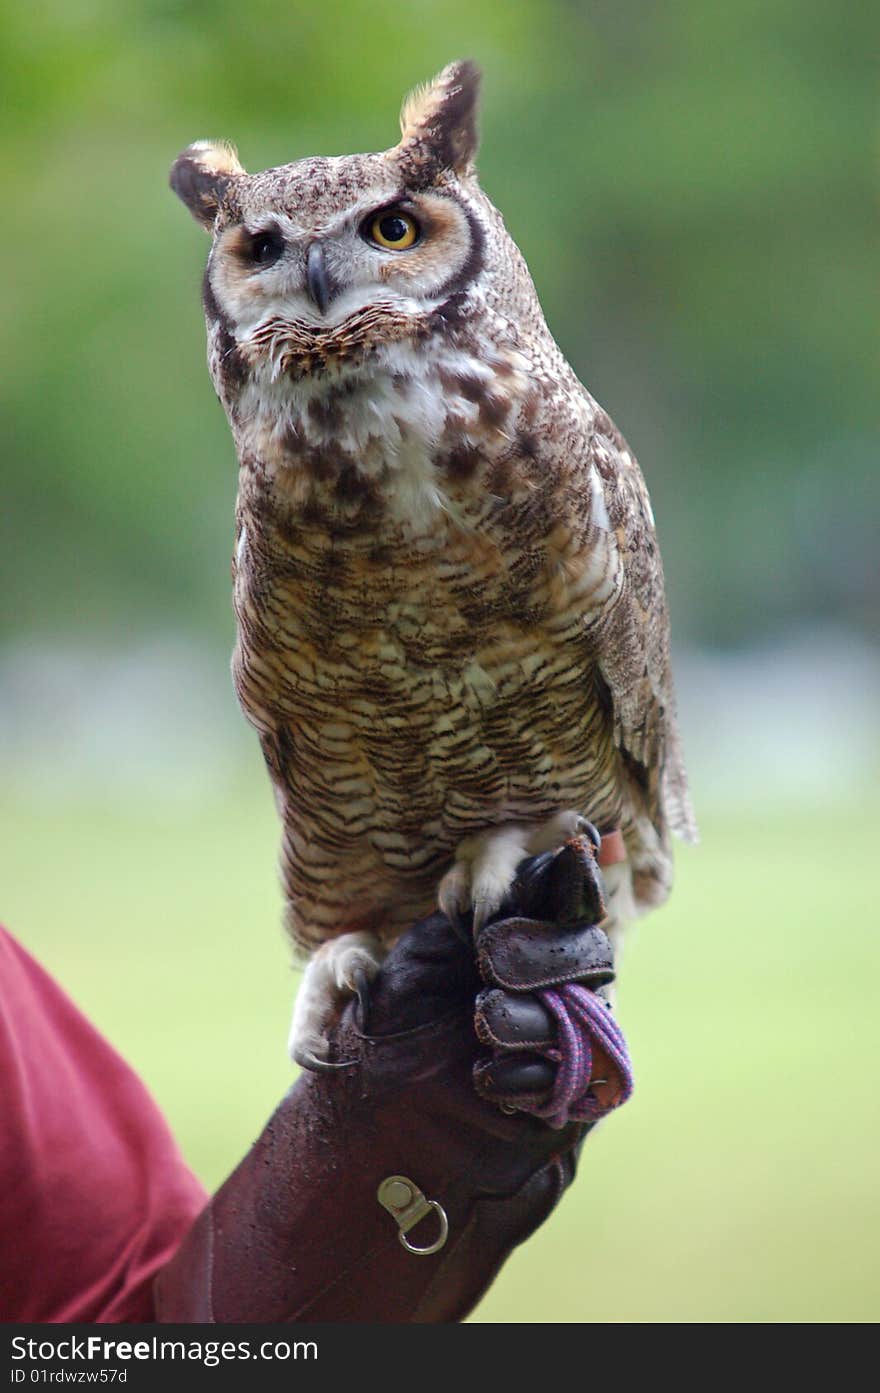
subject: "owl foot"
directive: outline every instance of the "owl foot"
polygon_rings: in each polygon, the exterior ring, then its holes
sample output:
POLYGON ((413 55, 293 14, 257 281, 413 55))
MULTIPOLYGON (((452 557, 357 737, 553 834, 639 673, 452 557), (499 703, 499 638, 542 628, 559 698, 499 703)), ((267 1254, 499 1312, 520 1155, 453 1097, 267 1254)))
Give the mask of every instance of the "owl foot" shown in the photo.
POLYGON ((346 1062, 334 1062, 327 1059, 328 1049, 327 1032, 349 997, 359 994, 379 970, 385 951, 377 937, 367 932, 357 932, 342 935, 323 944, 309 959, 295 1002, 288 1043, 288 1052, 295 1063, 313 1072, 349 1067, 346 1062))
POLYGON ((439 907, 453 924, 459 924, 473 910, 473 932, 478 932, 501 907, 516 878, 517 867, 524 859, 557 849, 571 838, 586 835, 598 846, 599 837, 592 825, 578 813, 571 811, 558 814, 540 824, 506 824, 466 839, 459 845, 455 862, 440 883, 438 895, 439 907))

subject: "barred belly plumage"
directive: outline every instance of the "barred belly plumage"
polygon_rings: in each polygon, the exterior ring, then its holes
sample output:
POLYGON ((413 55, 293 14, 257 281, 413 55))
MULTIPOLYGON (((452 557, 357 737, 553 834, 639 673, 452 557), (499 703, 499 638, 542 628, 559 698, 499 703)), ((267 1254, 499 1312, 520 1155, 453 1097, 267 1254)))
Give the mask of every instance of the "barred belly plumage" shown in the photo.
POLYGON ((591 685, 590 637, 582 611, 565 623, 547 624, 549 576, 540 565, 517 566, 496 543, 439 513, 433 535, 387 538, 380 547, 370 534, 337 535, 313 522, 296 525, 271 491, 243 480, 235 595, 240 634, 233 667, 241 705, 258 729, 284 821, 281 864, 289 933, 301 948, 311 948, 330 935, 364 926, 391 935, 433 906, 437 883, 463 837, 497 823, 536 820, 569 806, 587 809, 599 827, 617 825, 621 818, 618 758, 606 712, 591 685))

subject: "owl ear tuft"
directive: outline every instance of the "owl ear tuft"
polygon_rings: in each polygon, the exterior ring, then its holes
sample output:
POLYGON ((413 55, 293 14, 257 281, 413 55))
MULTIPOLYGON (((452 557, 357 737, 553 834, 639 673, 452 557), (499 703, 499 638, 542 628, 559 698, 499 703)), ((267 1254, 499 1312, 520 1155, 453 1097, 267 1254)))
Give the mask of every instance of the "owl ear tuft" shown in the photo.
POLYGON ((239 161, 235 147, 227 142, 197 141, 180 154, 171 169, 169 182, 172 189, 188 208, 192 215, 206 230, 211 231, 223 195, 231 180, 246 173, 239 161))
POLYGON ((476 119, 481 73, 477 65, 468 59, 450 64, 431 82, 413 91, 404 102, 400 117, 402 138, 398 148, 406 163, 415 171, 420 169, 429 179, 447 168, 463 174, 472 167, 478 145, 478 136, 476 119))

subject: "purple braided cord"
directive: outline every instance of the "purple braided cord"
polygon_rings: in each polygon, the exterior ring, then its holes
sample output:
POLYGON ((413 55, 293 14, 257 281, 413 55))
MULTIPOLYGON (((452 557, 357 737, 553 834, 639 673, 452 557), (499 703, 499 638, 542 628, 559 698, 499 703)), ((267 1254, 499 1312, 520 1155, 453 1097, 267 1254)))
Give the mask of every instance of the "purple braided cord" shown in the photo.
POLYGON ((551 1127, 561 1128, 571 1121, 595 1121, 611 1108, 602 1105, 590 1090, 592 1066, 592 1043, 600 1046, 614 1066, 621 1083, 621 1089, 611 1107, 618 1107, 629 1099, 633 1091, 633 1071, 624 1037, 606 1002, 590 990, 577 984, 567 984, 555 989, 545 989, 537 993, 556 1021, 559 1046, 548 1049, 544 1055, 558 1065, 554 1089, 549 1099, 541 1105, 529 1107, 529 1111, 548 1122, 551 1127))

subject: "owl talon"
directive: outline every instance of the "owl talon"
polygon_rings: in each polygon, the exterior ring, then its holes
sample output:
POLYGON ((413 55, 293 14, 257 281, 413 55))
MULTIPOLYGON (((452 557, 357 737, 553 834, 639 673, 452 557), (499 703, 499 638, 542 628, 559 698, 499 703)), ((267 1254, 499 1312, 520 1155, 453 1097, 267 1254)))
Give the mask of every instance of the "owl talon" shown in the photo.
POLYGON ((368 1018, 370 1001, 369 996, 369 980, 366 973, 360 968, 356 968, 351 972, 352 983, 358 1006, 358 1011, 361 1029, 366 1031, 368 1018))
POLYGON ((597 854, 601 850, 602 839, 601 835, 597 829, 589 820, 581 816, 576 819, 576 835, 586 835, 592 843, 597 854))
POLYGON ((484 899, 474 904, 472 920, 472 936, 479 934, 489 921, 496 916, 504 900, 497 900, 493 897, 492 899, 484 899))
POLYGON ((458 933, 466 922, 465 909, 472 907, 472 934, 476 934, 507 905, 514 912, 525 913, 520 899, 538 903, 549 894, 550 905, 546 917, 574 922, 591 916, 594 923, 604 916, 604 902, 595 862, 602 837, 588 819, 572 811, 558 814, 542 823, 526 825, 502 825, 464 841, 458 848, 456 861, 440 882, 439 905, 458 933))
POLYGON ((366 983, 379 969, 385 951, 377 939, 367 932, 352 932, 327 942, 319 948, 308 963, 295 1004, 287 1051, 296 1064, 313 1072, 322 1072, 351 1066, 345 1062, 335 1064, 320 1057, 325 1052, 328 1034, 350 996, 358 996, 363 1002, 367 1001, 366 983))
POLYGON ((320 1073, 347 1069, 356 1065, 358 1060, 338 1061, 323 1060, 307 1048, 295 1046, 292 1051, 292 1059, 298 1066, 310 1072, 320 1073))

